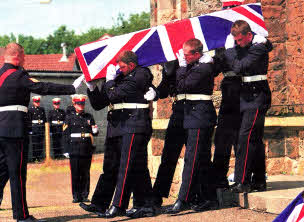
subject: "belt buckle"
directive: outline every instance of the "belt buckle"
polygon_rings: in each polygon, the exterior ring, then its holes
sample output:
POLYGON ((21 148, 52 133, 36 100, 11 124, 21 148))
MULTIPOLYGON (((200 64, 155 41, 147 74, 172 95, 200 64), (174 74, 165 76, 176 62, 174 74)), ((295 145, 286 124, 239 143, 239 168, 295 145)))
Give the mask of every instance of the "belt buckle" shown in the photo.
POLYGON ((60 120, 57 120, 57 124, 60 124, 60 120))
POLYGON ((41 124, 41 120, 38 120, 38 124, 41 124))
POLYGON ((82 139, 83 138, 85 137, 85 133, 82 132, 81 135, 82 139))

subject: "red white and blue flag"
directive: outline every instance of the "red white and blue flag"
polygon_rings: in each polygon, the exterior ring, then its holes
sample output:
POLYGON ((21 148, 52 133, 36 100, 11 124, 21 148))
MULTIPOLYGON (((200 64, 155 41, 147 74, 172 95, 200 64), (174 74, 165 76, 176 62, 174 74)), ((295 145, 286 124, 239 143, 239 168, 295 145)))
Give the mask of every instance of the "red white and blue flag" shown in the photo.
POLYGON ((304 222, 304 205, 303 196, 304 192, 301 192, 283 211, 277 216, 273 222, 304 222))
POLYGON ((87 81, 105 77, 107 68, 111 64, 116 65, 116 58, 123 50, 131 50, 137 54, 140 65, 144 67, 168 61, 176 60, 176 53, 181 49, 184 42, 192 38, 197 38, 204 44, 204 52, 225 46, 226 36, 229 34, 232 23, 237 20, 244 20, 248 22, 253 32, 266 37, 268 34, 263 17, 260 3, 255 3, 240 6, 192 18, 174 21, 166 24, 135 32, 114 37, 104 40, 92 42, 81 46, 75 49, 76 54, 83 72, 87 81))

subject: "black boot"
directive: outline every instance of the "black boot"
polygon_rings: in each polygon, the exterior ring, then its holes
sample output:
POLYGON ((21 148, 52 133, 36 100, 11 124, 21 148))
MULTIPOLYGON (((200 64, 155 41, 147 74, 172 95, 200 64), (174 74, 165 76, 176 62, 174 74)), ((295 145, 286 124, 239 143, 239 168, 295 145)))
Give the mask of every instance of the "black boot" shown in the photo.
POLYGON ((168 209, 166 213, 171 214, 175 214, 185 210, 191 209, 190 208, 189 204, 184 201, 180 200, 177 200, 173 206, 171 207, 173 208, 168 209))
POLYGON ((210 210, 214 210, 218 208, 218 204, 217 201, 213 200, 205 200, 201 201, 197 204, 192 206, 191 209, 193 209, 193 210, 198 212, 210 210))
POLYGON ((101 213, 105 213, 105 209, 102 208, 97 206, 94 204, 90 204, 80 203, 79 206, 83 209, 88 212, 98 213, 103 214, 101 213))
POLYGON ((113 205, 106 211, 107 212, 100 214, 101 213, 97 213, 98 217, 107 218, 113 218, 119 216, 125 216, 126 212, 125 209, 120 208, 113 205))
POLYGON ((230 188, 230 192, 231 191, 235 193, 249 193, 251 192, 251 188, 250 184, 243 184, 235 183, 237 184, 233 184, 230 188))

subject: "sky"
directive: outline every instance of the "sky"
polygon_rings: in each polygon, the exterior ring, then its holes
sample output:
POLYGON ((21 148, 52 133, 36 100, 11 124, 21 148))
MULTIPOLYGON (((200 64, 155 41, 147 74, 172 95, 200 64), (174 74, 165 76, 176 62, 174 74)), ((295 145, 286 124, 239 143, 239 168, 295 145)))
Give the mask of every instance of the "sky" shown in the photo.
POLYGON ((78 34, 85 32, 91 27, 102 27, 109 28, 113 25, 119 13, 122 13, 127 16, 133 13, 150 12, 150 0, 53 0, 48 4, 41 4, 40 1, 49 1, 47 0, 0 0, 0 7, 1 11, 0 16, 0 36, 14 34, 31 35, 36 38, 40 37, 43 38, 54 32, 60 25, 66 25, 69 30, 74 30, 78 34))

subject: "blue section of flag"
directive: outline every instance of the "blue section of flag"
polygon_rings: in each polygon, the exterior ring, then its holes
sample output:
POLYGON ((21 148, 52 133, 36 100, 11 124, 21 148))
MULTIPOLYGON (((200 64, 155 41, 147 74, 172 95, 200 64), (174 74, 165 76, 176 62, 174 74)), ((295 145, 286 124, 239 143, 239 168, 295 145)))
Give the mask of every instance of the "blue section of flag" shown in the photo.
POLYGON ((91 65, 89 64, 103 51, 106 46, 103 46, 103 47, 95 49, 91 51, 84 53, 83 54, 84 57, 86 61, 87 65, 91 65))
POLYGON ((165 62, 166 60, 160 40, 159 36, 157 31, 155 31, 145 42, 136 52, 137 55, 139 60, 139 65, 145 66, 149 66, 155 64, 153 61, 165 62))
POLYGON ((225 45, 226 37, 230 34, 230 30, 232 25, 232 22, 218 17, 210 16, 200 16, 199 19, 200 23, 205 39, 207 45, 209 50, 210 50, 221 47, 225 45))
POLYGON ((262 15, 262 10, 260 5, 248 5, 248 7, 249 7, 261 15, 262 15))
POLYGON ((273 222, 285 222, 291 214, 296 206, 303 203, 303 198, 302 196, 304 192, 301 192, 285 209, 277 216, 273 222))

